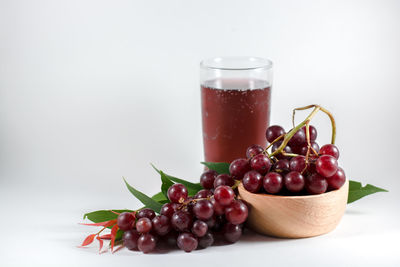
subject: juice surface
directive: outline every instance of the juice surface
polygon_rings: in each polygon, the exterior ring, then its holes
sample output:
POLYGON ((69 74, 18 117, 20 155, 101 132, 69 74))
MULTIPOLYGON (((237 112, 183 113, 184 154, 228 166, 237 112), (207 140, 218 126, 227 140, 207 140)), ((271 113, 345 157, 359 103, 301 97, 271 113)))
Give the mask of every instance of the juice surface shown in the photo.
POLYGON ((203 134, 205 161, 212 162, 230 162, 237 158, 245 157, 247 147, 253 144, 258 144, 265 147, 266 143, 265 133, 266 129, 269 125, 271 88, 266 82, 255 80, 214 80, 205 82, 201 87, 203 134))

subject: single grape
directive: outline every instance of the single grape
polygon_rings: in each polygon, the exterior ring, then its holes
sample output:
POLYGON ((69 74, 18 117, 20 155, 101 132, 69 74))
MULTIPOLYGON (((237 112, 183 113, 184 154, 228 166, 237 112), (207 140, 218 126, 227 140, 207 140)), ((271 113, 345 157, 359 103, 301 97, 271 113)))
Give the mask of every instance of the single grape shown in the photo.
POLYGON ((198 245, 198 241, 196 237, 193 234, 185 232, 178 235, 177 242, 178 247, 186 252, 190 252, 196 249, 198 245))
POLYGON ((328 188, 331 190, 335 190, 341 188, 342 186, 345 182, 346 178, 344 170, 340 167, 338 167, 338 169, 334 175, 326 179, 328 183, 328 188))
POLYGON ((283 127, 277 125, 273 125, 273 126, 268 127, 266 131, 266 137, 267 141, 271 143, 272 142, 277 138, 282 135, 286 133, 283 127))
POLYGON ((130 212, 124 212, 120 214, 119 214, 117 218, 117 224, 119 228, 123 231, 126 231, 132 229, 135 223, 135 216, 130 212))
POLYGON ((210 200, 213 205, 214 213, 214 214, 219 215, 225 214, 224 213, 225 207, 215 200, 215 197, 210 200))
POLYGON ((152 219, 152 222, 153 228, 157 234, 161 236, 165 235, 171 230, 171 226, 170 221, 168 217, 164 215, 158 215, 152 219))
POLYGON ((169 187, 167 194, 170 201, 176 203, 180 203, 187 199, 188 195, 188 192, 186 187, 182 184, 177 183, 169 187))
POLYGON ((210 190, 206 189, 201 189, 203 190, 198 191, 194 197, 195 199, 202 198, 207 198, 212 196, 213 194, 210 190))
POLYGON ((156 239, 152 234, 148 233, 141 235, 138 240, 138 249, 144 253, 148 253, 154 250, 156 246, 156 239))
POLYGON ((233 186, 235 182, 233 178, 230 175, 226 174, 219 174, 214 181, 214 188, 216 188, 221 185, 233 186))
POLYGON ((243 158, 241 158, 234 160, 230 165, 229 170, 230 174, 236 179, 241 180, 246 172, 250 170, 251 169, 248 160, 243 158))
POLYGON ((233 200, 235 196, 235 194, 231 187, 225 185, 221 185, 216 188, 214 192, 214 197, 215 199, 220 205, 225 206, 230 204, 233 200))
POLYGON ((201 220, 207 220, 211 218, 214 212, 213 205, 209 200, 202 199, 204 200, 198 200, 194 206, 193 209, 193 211, 196 217, 201 220))
POLYGON ((285 187, 291 192, 295 192, 293 193, 299 192, 302 190, 303 190, 305 183, 304 178, 299 172, 295 171, 292 171, 285 175, 284 180, 285 187))
POLYGON ((289 172, 290 170, 290 164, 289 160, 285 159, 281 159, 275 163, 272 169, 276 172, 281 173, 289 172))
POLYGON ((137 219, 144 218, 149 218, 151 220, 156 216, 155 212, 152 210, 148 208, 144 208, 137 212, 136 217, 137 219))
POLYGON ((259 146, 261 145, 256 145, 254 144, 247 148, 246 155, 247 158, 250 159, 255 156, 262 153, 264 151, 263 147, 259 146))
POLYGON ((201 237, 205 235, 206 234, 208 230, 208 226, 206 222, 199 220, 198 220, 194 222, 191 230, 193 234, 197 236, 197 237, 201 237))
POLYGON ((132 229, 130 230, 128 230, 123 233, 123 237, 122 237, 125 247, 126 247, 130 250, 137 250, 138 248, 138 240, 140 236, 140 235, 137 230, 132 229))
MULTIPOLYGON (((300 151, 297 151, 298 154, 303 155, 305 156, 307 152, 308 148, 308 145, 306 144, 302 146, 301 146, 299 150, 300 151)), ((315 142, 311 142, 311 146, 318 154, 319 152, 319 145, 315 142)), ((311 155, 316 154, 311 150, 310 149, 310 154, 308 155, 311 155)))
POLYGON ((174 229, 178 231, 185 231, 190 229, 192 225, 192 218, 190 214, 188 212, 184 211, 176 211, 171 218, 171 224, 174 229))
POLYGON ((234 200, 225 210, 225 216, 228 221, 233 224, 237 225, 242 223, 245 222, 248 216, 248 209, 246 205, 240 200, 234 200))
POLYGON ((237 242, 240 238, 242 234, 242 229, 240 225, 236 225, 231 223, 228 223, 224 225, 223 230, 223 235, 225 239, 226 240, 231 243, 233 243, 237 242))
POLYGON ((139 233, 149 233, 152 228, 152 222, 149 218, 143 217, 145 218, 140 218, 136 223, 136 228, 139 233))
MULTIPOLYGON (((316 140, 317 136, 317 131, 315 127, 311 125, 309 125, 310 141, 313 142, 316 140)), ((306 126, 304 126, 300 129, 303 131, 305 136, 306 136, 306 126)))
POLYGON ((208 189, 212 189, 213 187, 214 181, 218 174, 216 171, 212 170, 208 170, 201 175, 200 179, 200 183, 203 188, 208 189))
POLYGON ((290 160, 289 164, 291 172, 292 171, 296 171, 301 173, 306 167, 306 157, 301 155, 294 157, 290 160))
POLYGON ((339 158, 339 154, 340 154, 338 149, 335 145, 331 144, 327 144, 323 146, 322 146, 319 152, 322 155, 329 155, 337 159, 339 158))
POLYGON ((306 137, 305 132, 301 129, 295 133, 289 141, 288 144, 290 146, 297 146, 297 147, 301 146, 306 143, 306 137))
POLYGON ((263 179, 263 186, 266 192, 271 194, 275 194, 280 192, 283 186, 283 178, 279 173, 273 172, 268 172, 263 179))
POLYGON ((256 193, 257 192, 261 189, 263 176, 261 174, 254 170, 247 172, 244 176, 242 181, 244 188, 248 191, 252 193, 256 193))
POLYGON ((317 173, 314 173, 305 178, 305 183, 306 181, 305 187, 307 191, 311 194, 320 194, 326 192, 328 186, 328 182, 327 181, 324 177, 317 173))
POLYGON ((198 242, 199 246, 203 247, 201 248, 206 248, 210 246, 214 243, 214 237, 212 233, 209 232, 207 233, 203 236, 200 238, 199 238, 198 242))
POLYGON ((261 154, 254 156, 250 161, 250 165, 252 169, 260 173, 260 174, 265 175, 270 169, 272 165, 272 164, 268 156, 261 154))
POLYGON ((173 214, 177 209, 179 205, 179 204, 171 202, 169 203, 165 203, 162 207, 160 213, 162 215, 168 216, 166 217, 171 218, 173 214))
POLYGON ((325 177, 330 177, 335 174, 338 168, 338 164, 336 158, 330 155, 321 155, 316 162, 316 171, 320 174, 325 177))

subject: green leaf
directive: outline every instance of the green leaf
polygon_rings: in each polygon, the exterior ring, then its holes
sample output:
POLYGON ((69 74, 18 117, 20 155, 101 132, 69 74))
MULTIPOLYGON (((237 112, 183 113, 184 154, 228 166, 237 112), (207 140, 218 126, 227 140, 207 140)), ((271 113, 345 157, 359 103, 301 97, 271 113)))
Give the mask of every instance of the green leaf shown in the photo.
POLYGON ((158 213, 160 212, 162 205, 162 204, 154 200, 143 193, 137 190, 127 183, 127 182, 124 177, 124 181, 129 191, 139 200, 143 203, 146 207, 151 209, 158 213))
POLYGON ((164 172, 160 171, 161 181, 162 181, 161 190, 165 197, 168 198, 168 196, 167 192, 170 186, 172 186, 174 183, 166 176, 164 172))
MULTIPOLYGON (((95 223, 97 223, 107 221, 114 219, 115 219, 119 216, 118 215, 112 212, 111 211, 111 210, 98 210, 99 211, 95 211, 88 213, 84 214, 84 215, 83 219, 87 219, 86 218, 95 223)), ((126 209, 122 210, 112 210, 112 211, 119 213, 126 212, 132 212, 132 210, 129 210, 126 209)))
POLYGON ((348 203, 351 203, 368 195, 373 194, 379 192, 388 192, 387 190, 368 184, 363 187, 361 183, 356 181, 351 181, 350 179, 349 184, 348 203))
POLYGON ((168 200, 166 196, 164 196, 163 192, 158 192, 158 193, 152 196, 151 198, 156 201, 160 203, 166 203, 165 201, 169 202, 168 201, 168 200))
POLYGON ((201 164, 205 165, 208 169, 216 171, 219 174, 230 174, 229 169, 230 164, 229 163, 221 162, 201 162, 201 164))
POLYGON ((158 169, 152 164, 151 165, 161 176, 161 172, 162 173, 171 181, 185 185, 188 190, 189 197, 194 195, 199 191, 203 189, 200 183, 194 183, 178 178, 167 174, 158 169))

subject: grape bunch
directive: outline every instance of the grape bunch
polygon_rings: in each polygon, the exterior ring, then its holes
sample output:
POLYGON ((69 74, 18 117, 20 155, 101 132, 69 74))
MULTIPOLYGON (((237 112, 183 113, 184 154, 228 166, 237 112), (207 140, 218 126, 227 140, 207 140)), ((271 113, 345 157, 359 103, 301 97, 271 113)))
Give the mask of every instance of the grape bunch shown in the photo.
POLYGON ((131 250, 139 250, 144 253, 148 253, 154 250, 159 243, 163 243, 173 247, 178 247, 186 252, 190 252, 199 247, 204 248, 212 245, 216 239, 220 238, 230 243, 234 243, 242 236, 243 224, 246 220, 248 215, 248 209, 245 203, 236 199, 236 195, 232 187, 235 183, 234 179, 230 176, 225 174, 218 175, 215 171, 210 170, 205 172, 201 175, 201 185, 205 187, 192 197, 188 196, 188 189, 182 184, 173 184, 168 190, 167 194, 170 202, 163 205, 159 215, 149 208, 144 208, 136 213, 131 213, 125 212, 120 214, 117 219, 118 227, 124 232, 123 237, 124 246, 131 250))
POLYGON ((316 127, 309 125, 309 140, 307 140, 306 125, 299 129, 290 139, 285 147, 280 151, 276 152, 282 144, 284 138, 286 133, 283 127, 276 125, 272 125, 266 131, 266 138, 270 145, 265 149, 258 145, 249 146, 246 152, 247 158, 236 159, 231 163, 230 168, 231 174, 237 179, 242 179, 243 186, 248 191, 253 193, 264 192, 271 194, 291 195, 320 194, 332 190, 339 189, 345 182, 346 177, 343 169, 338 166, 339 150, 334 144, 326 144, 320 148, 316 141, 317 135, 316 127), (270 155, 268 152, 269 147, 271 147, 270 155))

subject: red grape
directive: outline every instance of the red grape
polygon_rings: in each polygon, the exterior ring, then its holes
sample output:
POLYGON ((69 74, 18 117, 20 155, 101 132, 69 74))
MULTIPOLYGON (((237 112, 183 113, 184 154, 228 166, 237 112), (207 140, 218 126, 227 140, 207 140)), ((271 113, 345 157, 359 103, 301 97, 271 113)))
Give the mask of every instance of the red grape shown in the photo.
POLYGON ((254 156, 250 161, 250 165, 252 169, 260 173, 260 174, 265 175, 270 169, 272 165, 272 164, 268 156, 261 154, 254 156))
POLYGON ((248 209, 246 205, 242 201, 238 200, 234 200, 225 210, 225 216, 228 221, 233 224, 237 225, 243 223, 247 219, 248 215, 248 209))
POLYGON ((171 202, 163 205, 161 209, 160 214, 163 215, 168 216, 166 217, 171 218, 173 214, 177 209, 179 205, 179 204, 171 202))
POLYGON ((270 172, 264 177, 263 182, 263 186, 266 192, 272 194, 274 194, 279 193, 283 186, 283 180, 282 176, 278 173, 274 172, 270 172))
POLYGON ((202 198, 207 198, 211 196, 212 196, 212 192, 210 190, 206 189, 201 189, 203 190, 198 191, 194 197, 195 199, 202 198))
POLYGON ((272 142, 277 138, 282 135, 286 133, 283 127, 276 125, 272 125, 274 126, 269 126, 266 131, 266 137, 267 141, 271 143, 272 142))
POLYGON ((148 233, 152 228, 152 222, 149 218, 143 217, 145 218, 140 218, 136 223, 136 228, 139 233, 148 233))
MULTIPOLYGON (((277 142, 272 145, 271 152, 275 152, 279 147, 282 143, 282 141, 279 141, 277 142)), ((291 147, 287 145, 287 146, 284 147, 283 152, 288 153, 292 153, 292 151, 291 147)), ((287 159, 287 157, 285 156, 280 153, 275 156, 279 159, 287 159)))
MULTIPOLYGON (((313 142, 316 140, 317 136, 317 131, 315 127, 311 125, 309 125, 310 141, 313 142)), ((303 131, 305 136, 306 136, 306 126, 304 126, 300 129, 303 131)))
POLYGON ((335 145, 331 144, 327 144, 323 146, 322 146, 319 152, 322 155, 329 155, 337 159, 339 158, 339 151, 337 147, 335 145))
POLYGON ((305 183, 304 178, 300 173, 295 171, 292 171, 285 175, 284 180, 285 187, 291 192, 295 192, 293 193, 299 192, 302 190, 303 190, 305 183))
POLYGON ((246 153, 247 158, 250 159, 255 156, 262 153, 264 151, 263 147, 262 147, 259 145, 251 145, 251 146, 247 148, 246 153))
POLYGON ((214 197, 217 202, 221 205, 225 206, 230 204, 233 201, 235 194, 231 187, 223 185, 221 185, 216 188, 214 192, 214 197))
POLYGON ((296 171, 301 173, 304 169, 305 171, 306 164, 306 160, 305 156, 300 155, 295 157, 294 157, 291 159, 289 164, 291 172, 292 171, 296 171))
POLYGON ((194 222, 191 231, 192 229, 192 233, 198 237, 202 237, 203 236, 207 233, 208 229, 208 225, 204 221, 198 220, 194 222))
POLYGON ((120 214, 119 214, 117 218, 117 224, 119 228, 123 231, 126 231, 132 229, 135 223, 135 216, 130 212, 124 212, 120 214))
POLYGON ((168 197, 170 201, 176 203, 180 203, 187 199, 188 195, 188 192, 186 187, 182 184, 177 183, 169 187, 168 192, 167 190, 168 197))
POLYGON ((138 248, 138 240, 140 236, 140 235, 136 230, 132 229, 130 230, 128 230, 123 233, 123 237, 122 237, 125 247, 126 247, 130 250, 137 250, 138 248))
POLYGON ((207 233, 203 236, 200 238, 199 238, 198 242, 199 246, 203 247, 201 248, 206 248, 210 246, 214 243, 214 238, 212 233, 209 232, 207 233))
POLYGON ((215 214, 220 215, 224 214, 224 210, 225 210, 224 206, 223 206, 216 201, 215 198, 215 197, 210 200, 213 205, 214 212, 215 214))
POLYGON ((248 160, 243 158, 240 158, 235 160, 230 164, 229 171, 230 173, 234 178, 239 180, 243 178, 244 174, 251 169, 248 160))
POLYGON ((145 217, 150 219, 151 220, 156 216, 155 212, 152 210, 148 208, 143 208, 145 209, 141 209, 136 215, 137 220, 138 219, 143 218, 145 217))
POLYGON ((328 185, 327 180, 322 176, 317 173, 314 173, 307 177, 306 178, 306 182, 305 186, 307 191, 311 194, 320 194, 326 192, 328 185))
POLYGON ((190 229, 192 225, 192 217, 188 212, 184 211, 176 211, 171 218, 171 224, 175 230, 180 231, 185 231, 190 229))
POLYGON ((193 211, 196 217, 201 220, 207 220, 211 218, 214 212, 213 208, 213 204, 208 200, 204 200, 198 200, 194 206, 193 209, 193 211))
POLYGON ((301 129, 295 133, 289 141, 288 144, 290 146, 297 146, 297 147, 301 146, 306 143, 306 137, 305 132, 301 129))
POLYGON ((233 243, 237 242, 240 238, 242 234, 242 229, 240 225, 236 225, 231 223, 228 223, 224 225, 223 230, 224 239, 231 243, 233 243))
POLYGON ((289 172, 290 170, 290 164, 289 160, 285 159, 281 159, 275 163, 273 167, 273 170, 276 172, 289 172))
POLYGON ((245 189, 250 192, 254 193, 258 192, 261 188, 262 184, 262 178, 263 178, 261 174, 254 170, 247 172, 244 176, 242 182, 245 189))
POLYGON ((332 176, 326 179, 328 183, 328 186, 330 190, 335 190, 341 188, 345 182, 346 178, 344 170, 340 167, 338 167, 338 169, 336 173, 332 176))
POLYGON ((155 249, 156 245, 156 238, 151 234, 147 233, 142 235, 141 235, 138 240, 138 247, 141 252, 146 253, 153 251, 155 249))
POLYGON ((213 187, 214 181, 218 174, 216 171, 212 170, 208 170, 201 175, 200 179, 200 183, 203 188, 208 189, 212 189, 213 187))
POLYGON ((230 175, 226 174, 221 174, 217 176, 217 177, 214 181, 214 188, 216 188, 221 185, 233 186, 235 182, 233 178, 230 175))
POLYGON ((196 249, 198 245, 198 241, 196 237, 193 234, 184 232, 180 234, 177 239, 177 243, 178 247, 186 252, 190 252, 196 249))
POLYGON ((332 157, 334 156, 326 155, 321 155, 316 162, 316 171, 320 174, 325 177, 330 177, 335 174, 338 168, 338 164, 336 158, 332 157))
POLYGON ((170 221, 168 217, 164 215, 159 215, 152 219, 152 221, 153 227, 156 233, 161 236, 166 235, 171 229, 170 221))
MULTIPOLYGON (((307 152, 308 148, 308 145, 306 144, 301 147, 300 148, 298 152, 297 150, 297 153, 305 156, 307 152)), ((319 150, 319 145, 315 142, 311 142, 311 147, 318 153, 320 149, 319 150)), ((311 150, 310 149, 310 154, 308 155, 311 155, 316 154, 311 150)))

